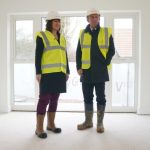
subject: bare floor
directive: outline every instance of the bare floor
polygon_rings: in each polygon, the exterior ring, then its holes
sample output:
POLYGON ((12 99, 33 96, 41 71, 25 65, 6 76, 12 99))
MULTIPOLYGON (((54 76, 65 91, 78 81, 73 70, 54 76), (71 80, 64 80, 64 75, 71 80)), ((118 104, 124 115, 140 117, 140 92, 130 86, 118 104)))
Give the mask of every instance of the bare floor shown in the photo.
MULTIPOLYGON (((49 131, 48 134, 48 138, 43 140, 36 137, 35 133, 35 116, 36 118, 35 112, 12 112, 7 114, 0 114, 0 150, 150 150, 150 115, 138 115, 130 113, 106 113, 104 121, 105 129, 105 133, 99 135, 96 131, 96 114, 94 114, 94 127, 90 129, 83 131, 79 131, 76 129, 76 125, 82 122, 85 114, 81 113, 57 112, 56 121, 57 126, 62 128, 62 134, 55 134, 49 131)), ((46 117, 44 126, 46 127, 46 117)))

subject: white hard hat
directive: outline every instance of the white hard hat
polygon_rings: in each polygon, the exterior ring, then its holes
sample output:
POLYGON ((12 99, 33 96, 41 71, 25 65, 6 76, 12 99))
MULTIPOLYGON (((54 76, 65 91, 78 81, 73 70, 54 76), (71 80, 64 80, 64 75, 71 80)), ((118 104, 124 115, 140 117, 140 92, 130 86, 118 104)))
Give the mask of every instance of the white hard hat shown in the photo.
POLYGON ((100 14, 99 10, 95 9, 91 9, 87 11, 86 16, 92 15, 95 14, 100 15, 100 14))
POLYGON ((59 19, 60 20, 61 19, 59 13, 55 11, 50 11, 47 16, 46 19, 46 21, 55 19, 59 19))

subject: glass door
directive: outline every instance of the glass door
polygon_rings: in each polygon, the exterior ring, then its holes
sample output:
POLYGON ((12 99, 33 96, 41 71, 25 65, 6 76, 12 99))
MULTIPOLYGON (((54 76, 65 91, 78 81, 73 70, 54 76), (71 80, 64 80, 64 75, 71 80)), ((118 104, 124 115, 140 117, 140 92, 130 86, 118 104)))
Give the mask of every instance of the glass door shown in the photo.
MULTIPOLYGON (((137 80, 138 76, 136 76, 138 71, 137 67, 138 61, 138 47, 137 43, 138 35, 138 14, 132 13, 111 13, 103 12, 100 21, 100 26, 111 26, 113 30, 113 34, 116 50, 115 56, 112 61, 112 67, 109 73, 110 77, 110 81, 106 83, 106 92, 107 106, 106 111, 111 112, 136 112, 136 94, 138 85, 137 80)), ((18 15, 20 16, 13 16, 12 25, 13 23, 12 31, 13 39, 12 43, 13 51, 12 55, 13 59, 12 64, 12 90, 12 110, 36 110, 36 107, 38 99, 38 85, 35 79, 35 68, 34 64, 35 50, 35 41, 34 36, 36 31, 45 30, 45 15, 34 15, 24 16, 18 15)), ((66 37, 67 43, 67 51, 69 59, 70 71, 71 72, 70 77, 67 83, 67 93, 61 94, 58 107, 58 111, 83 111, 83 101, 82 90, 80 80, 76 70, 75 56, 78 40, 80 29, 84 29, 87 24, 86 18, 82 13, 80 16, 75 14, 71 15, 66 15, 62 14, 62 26, 61 30, 62 34, 66 37)))
POLYGON ((35 72, 34 57, 35 53, 34 46, 34 40, 33 36, 34 32, 34 24, 33 19, 26 19, 21 18, 19 19, 15 18, 13 22, 14 27, 13 29, 14 33, 13 36, 14 40, 13 44, 14 50, 12 54, 13 58, 13 67, 12 65, 13 71, 12 69, 13 78, 12 83, 14 88, 13 89, 13 96, 12 109, 14 110, 18 109, 19 110, 33 110, 35 109, 36 101, 36 91, 35 72))

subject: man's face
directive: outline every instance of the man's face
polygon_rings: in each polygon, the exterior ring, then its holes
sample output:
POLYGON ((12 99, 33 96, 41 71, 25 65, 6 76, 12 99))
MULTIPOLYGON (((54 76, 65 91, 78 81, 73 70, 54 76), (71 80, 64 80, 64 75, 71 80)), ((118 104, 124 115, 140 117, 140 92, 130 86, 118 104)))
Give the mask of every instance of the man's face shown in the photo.
POLYGON ((95 28, 98 24, 100 20, 100 15, 96 14, 91 14, 93 15, 89 15, 87 18, 87 20, 92 28, 95 28))

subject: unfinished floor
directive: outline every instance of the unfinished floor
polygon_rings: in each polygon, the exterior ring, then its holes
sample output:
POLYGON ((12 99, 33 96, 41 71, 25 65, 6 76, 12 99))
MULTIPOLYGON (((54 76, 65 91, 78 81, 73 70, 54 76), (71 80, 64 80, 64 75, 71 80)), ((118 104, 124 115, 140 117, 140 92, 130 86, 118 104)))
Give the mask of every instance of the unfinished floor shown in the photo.
MULTIPOLYGON (((51 132, 47 132, 48 134, 48 138, 43 140, 36 137, 34 133, 35 129, 35 116, 36 118, 35 112, 11 112, 4 114, 0 114, 0 150, 150 150, 150 115, 139 115, 131 113, 106 113, 104 121, 105 127, 105 133, 99 135, 96 131, 96 114, 94 114, 94 127, 85 131, 79 131, 76 129, 76 125, 82 122, 84 118, 84 113, 57 112, 56 122, 58 127, 62 128, 62 134, 55 134, 51 132)), ((46 119, 45 121, 45 129, 46 127, 46 119)))

